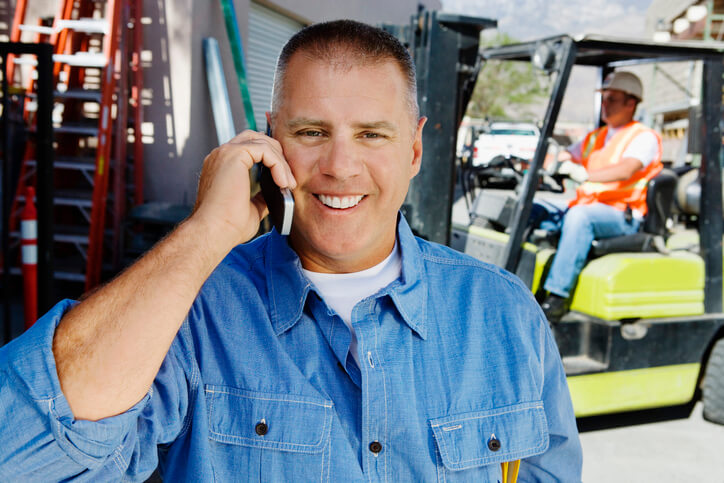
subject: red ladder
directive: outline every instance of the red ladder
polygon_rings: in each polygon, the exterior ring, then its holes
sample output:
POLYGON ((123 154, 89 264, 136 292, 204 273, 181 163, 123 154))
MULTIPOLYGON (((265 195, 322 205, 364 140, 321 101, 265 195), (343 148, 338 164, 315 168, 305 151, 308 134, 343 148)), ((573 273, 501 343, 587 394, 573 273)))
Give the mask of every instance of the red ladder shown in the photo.
MULTIPOLYGON (((22 30, 33 30, 54 44, 54 73, 56 89, 56 112, 62 112, 62 119, 54 128, 56 143, 55 177, 56 265, 56 278, 84 282, 86 290, 90 290, 100 282, 103 275, 104 245, 108 246, 114 269, 118 269, 121 222, 128 203, 140 204, 142 200, 143 163, 141 138, 142 110, 140 99, 142 76, 140 65, 142 0, 106 0, 105 5, 93 0, 62 0, 51 28, 20 25, 24 22, 25 0, 18 0, 11 35, 22 30), (128 141, 128 102, 132 109, 133 163, 126 165, 126 145, 128 141), (135 184, 128 188, 125 181, 127 169, 133 169, 135 184), (109 203, 109 182, 113 182, 113 192, 109 203)), ((10 226, 17 226, 17 209, 26 185, 33 182, 34 163, 32 146, 28 146, 22 168, 10 226)), ((22 59, 13 59, 8 66, 11 70, 22 59)), ((31 80, 27 91, 32 95, 33 85, 31 80)), ((32 112, 26 116, 32 126, 32 112)))

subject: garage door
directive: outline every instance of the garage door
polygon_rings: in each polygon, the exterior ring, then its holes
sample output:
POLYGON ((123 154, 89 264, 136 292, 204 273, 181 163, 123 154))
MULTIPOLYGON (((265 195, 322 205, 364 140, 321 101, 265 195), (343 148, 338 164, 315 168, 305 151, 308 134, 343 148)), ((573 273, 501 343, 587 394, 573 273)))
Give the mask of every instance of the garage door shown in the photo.
POLYGON ((275 65, 278 55, 286 41, 295 33, 303 27, 301 23, 258 4, 252 1, 249 16, 248 45, 246 55, 249 89, 258 130, 262 130, 266 124, 264 112, 269 110, 275 65))

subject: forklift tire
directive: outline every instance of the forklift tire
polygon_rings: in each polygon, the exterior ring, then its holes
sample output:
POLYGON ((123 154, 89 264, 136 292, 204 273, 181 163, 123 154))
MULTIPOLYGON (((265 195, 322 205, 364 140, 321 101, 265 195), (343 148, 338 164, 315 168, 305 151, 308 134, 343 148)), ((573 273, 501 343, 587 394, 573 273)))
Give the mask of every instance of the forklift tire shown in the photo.
POLYGON ((724 339, 719 339, 713 347, 708 361, 703 381, 703 389, 702 393, 703 407, 703 415, 706 420, 719 424, 724 424, 724 339))

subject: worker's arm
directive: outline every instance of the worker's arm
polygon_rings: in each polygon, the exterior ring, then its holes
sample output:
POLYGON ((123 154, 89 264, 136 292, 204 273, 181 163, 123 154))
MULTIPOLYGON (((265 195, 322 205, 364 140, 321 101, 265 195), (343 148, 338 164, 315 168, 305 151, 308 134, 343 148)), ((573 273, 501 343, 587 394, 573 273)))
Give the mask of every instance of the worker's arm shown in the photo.
POLYGON ((623 181, 629 179, 637 171, 643 168, 643 164, 639 159, 631 157, 626 157, 617 163, 600 169, 588 171, 588 181, 593 182, 604 182, 623 181))
POLYGON ((555 162, 559 162, 559 163, 567 161, 572 161, 573 157, 571 153, 567 150, 562 150, 555 156, 552 154, 547 154, 544 160, 543 166, 547 171, 551 165, 555 162))
POLYGON ((250 199, 249 171, 254 163, 262 162, 270 167, 275 181, 282 186, 295 187, 295 182, 278 142, 258 133, 247 131, 212 152, 204 161, 196 206, 192 215, 144 257, 114 280, 91 295, 62 318, 54 336, 53 349, 61 388, 76 419, 96 420, 122 413, 142 399, 149 389, 173 340, 201 286, 214 269, 233 247, 250 239, 256 234, 261 220, 266 213, 266 206, 260 195, 250 199))

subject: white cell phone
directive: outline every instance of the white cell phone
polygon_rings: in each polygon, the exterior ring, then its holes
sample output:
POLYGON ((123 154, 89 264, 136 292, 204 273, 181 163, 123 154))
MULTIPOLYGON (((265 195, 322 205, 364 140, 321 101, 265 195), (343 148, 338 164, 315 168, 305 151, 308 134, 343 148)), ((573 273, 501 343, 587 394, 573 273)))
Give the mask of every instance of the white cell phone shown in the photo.
POLYGON ((269 210, 269 216, 276 230, 282 235, 289 235, 291 230, 294 207, 294 199, 291 191, 287 188, 280 188, 274 181, 272 177, 271 172, 266 166, 261 166, 261 191, 269 210))

